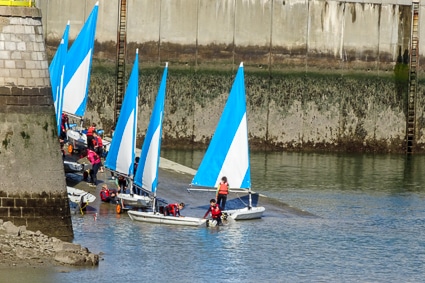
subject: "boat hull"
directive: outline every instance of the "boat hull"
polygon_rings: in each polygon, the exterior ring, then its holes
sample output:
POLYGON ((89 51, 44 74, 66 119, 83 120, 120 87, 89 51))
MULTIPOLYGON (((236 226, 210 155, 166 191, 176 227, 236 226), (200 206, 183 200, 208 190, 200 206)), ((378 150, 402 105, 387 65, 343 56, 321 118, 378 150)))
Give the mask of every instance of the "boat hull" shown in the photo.
POLYGON ((83 149, 87 147, 87 138, 85 134, 75 130, 74 130, 71 129, 67 131, 67 137, 68 141, 72 144, 74 149, 83 149))
POLYGON ((85 165, 80 163, 66 160, 64 160, 64 169, 65 173, 74 173, 83 172, 85 169, 85 165))
POLYGON ((257 219, 261 218, 265 209, 264 207, 254 207, 250 208, 246 207, 245 208, 232 210, 223 211, 223 213, 226 213, 228 217, 232 218, 234 220, 244 220, 257 219))
MULTIPOLYGON (((72 144, 74 149, 77 150, 81 150, 87 148, 87 138, 86 134, 77 130, 71 129, 70 128, 67 132, 67 138, 69 143, 72 144)), ((106 152, 109 150, 110 143, 108 140, 102 139, 102 142, 106 152)))
POLYGON ((123 209, 136 208, 150 208, 152 204, 151 199, 150 197, 146 196, 142 196, 134 194, 118 194, 117 197, 118 200, 121 204, 123 209))
POLYGON ((177 225, 188 226, 193 226, 197 227, 198 226, 205 225, 206 221, 205 219, 192 217, 185 217, 165 216, 162 214, 155 212, 130 211, 128 211, 129 216, 133 221, 137 221, 150 223, 163 224, 177 225))
POLYGON ((78 204, 83 203, 91 203, 95 201, 96 199, 96 197, 90 193, 83 190, 82 190, 67 186, 67 191, 69 200, 74 203, 78 204))

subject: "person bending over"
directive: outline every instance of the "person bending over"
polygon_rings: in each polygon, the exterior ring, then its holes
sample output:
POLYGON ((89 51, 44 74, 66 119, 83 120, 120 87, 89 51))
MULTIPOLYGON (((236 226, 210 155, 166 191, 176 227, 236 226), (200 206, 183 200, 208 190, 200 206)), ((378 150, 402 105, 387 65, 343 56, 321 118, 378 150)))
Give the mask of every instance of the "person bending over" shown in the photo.
POLYGON ((183 203, 174 203, 167 205, 164 209, 164 215, 167 216, 172 216, 170 215, 182 217, 180 213, 180 212, 185 206, 185 204, 183 203))

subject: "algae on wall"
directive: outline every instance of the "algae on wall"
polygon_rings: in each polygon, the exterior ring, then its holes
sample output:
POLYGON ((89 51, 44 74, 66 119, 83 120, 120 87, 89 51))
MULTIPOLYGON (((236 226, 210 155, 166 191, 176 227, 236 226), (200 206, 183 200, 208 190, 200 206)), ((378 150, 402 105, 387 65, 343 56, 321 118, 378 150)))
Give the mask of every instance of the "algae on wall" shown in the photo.
MULTIPOLYGON (((271 72, 246 68, 245 77, 250 145, 252 149, 332 151, 404 152, 404 143, 406 122, 405 109, 405 90, 397 86, 394 73, 384 75, 355 73, 341 73, 271 72)), ((222 111, 237 70, 200 70, 173 68, 171 63, 169 69, 164 120, 163 139, 163 147, 206 147, 211 138, 222 111)), ((88 120, 98 123, 107 132, 113 126, 114 108, 115 80, 113 73, 95 67, 92 74, 87 115, 88 120)), ((158 89, 162 73, 162 67, 141 69, 139 83, 138 144, 140 145, 144 137, 158 89)), ((422 132, 418 131, 422 134, 417 139, 423 141, 422 132)))

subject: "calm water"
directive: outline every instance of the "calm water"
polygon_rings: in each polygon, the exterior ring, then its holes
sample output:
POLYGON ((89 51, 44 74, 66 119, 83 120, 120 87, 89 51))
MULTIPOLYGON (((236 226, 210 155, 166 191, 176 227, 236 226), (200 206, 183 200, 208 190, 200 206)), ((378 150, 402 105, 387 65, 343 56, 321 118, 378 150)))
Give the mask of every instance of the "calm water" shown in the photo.
MULTIPOLYGON (((424 282, 425 264, 425 195, 424 184, 425 156, 414 156, 408 161, 405 156, 377 155, 355 155, 280 153, 252 153, 251 159, 253 189, 269 197, 277 199, 291 206, 315 214, 311 216, 294 213, 281 214, 267 207, 263 219, 259 220, 233 223, 218 230, 137 223, 132 221, 126 216, 117 216, 107 204, 100 204, 96 207, 99 217, 95 222, 91 214, 73 216, 75 235, 74 242, 79 243, 96 253, 103 252, 103 258, 98 267, 78 269, 59 267, 49 271, 36 269, 31 271, 31 282, 73 282, 77 280, 89 282, 164 282, 172 280, 179 282, 424 282)), ((165 151, 162 156, 196 169, 203 152, 165 151)), ((24 275, 15 273, 16 282, 21 282, 24 275)))

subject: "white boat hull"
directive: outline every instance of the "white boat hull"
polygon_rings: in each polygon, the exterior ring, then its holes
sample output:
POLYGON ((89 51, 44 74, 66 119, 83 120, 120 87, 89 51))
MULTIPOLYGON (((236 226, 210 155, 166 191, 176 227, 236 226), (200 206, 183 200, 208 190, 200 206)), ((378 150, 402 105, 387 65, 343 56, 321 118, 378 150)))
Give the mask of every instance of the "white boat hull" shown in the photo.
POLYGON ((152 205, 152 201, 150 197, 146 196, 142 196, 134 194, 119 194, 118 193, 117 198, 121 204, 123 209, 132 208, 150 208, 152 205))
POLYGON ((249 209, 248 207, 244 207, 246 208, 231 210, 223 211, 223 213, 226 213, 228 217, 232 218, 234 220, 245 220, 256 219, 261 218, 263 213, 266 209, 263 207, 253 207, 249 209))
POLYGON ((64 160, 64 169, 65 173, 70 173, 83 172, 85 169, 85 165, 77 162, 70 161, 64 160))
MULTIPOLYGON (((81 132, 77 130, 69 129, 67 132, 67 137, 68 141, 72 144, 75 149, 83 149, 87 147, 87 138, 86 134, 81 132)), ((110 142, 102 138, 102 142, 105 149, 107 151, 109 150, 110 142)))
POLYGON ((197 227, 198 226, 205 225, 206 219, 190 217, 185 217, 165 216, 162 214, 155 212, 150 212, 134 211, 130 210, 128 213, 130 217, 133 221, 137 221, 150 223, 163 224, 177 225, 188 226, 193 226, 197 227))
POLYGON ((83 148, 87 147, 87 138, 85 134, 83 133, 78 132, 80 131, 70 129, 70 130, 67 131, 67 138, 69 142, 73 144, 74 148, 83 148))
POLYGON ((67 186, 67 191, 69 200, 74 203, 78 204, 83 203, 91 203, 95 201, 96 199, 96 197, 90 193, 83 190, 82 190, 67 186))

